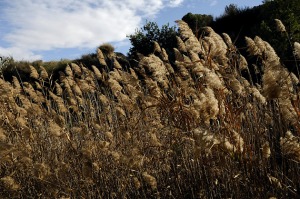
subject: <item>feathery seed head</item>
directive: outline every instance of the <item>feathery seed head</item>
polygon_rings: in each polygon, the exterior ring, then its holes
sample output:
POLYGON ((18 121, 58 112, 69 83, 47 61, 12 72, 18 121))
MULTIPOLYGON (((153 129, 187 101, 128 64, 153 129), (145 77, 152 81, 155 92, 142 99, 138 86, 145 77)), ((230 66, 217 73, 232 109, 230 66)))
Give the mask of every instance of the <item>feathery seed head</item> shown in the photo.
POLYGON ((239 68, 241 71, 244 70, 248 70, 248 64, 246 58, 244 56, 240 55, 239 64, 239 68))
POLYGON ((44 67, 42 66, 40 66, 40 77, 44 80, 48 79, 49 77, 48 73, 44 67))
POLYGON ((159 44, 157 43, 159 42, 154 41, 154 52, 161 53, 162 50, 159 44))
POLYGON ((30 77, 34 79, 38 79, 39 77, 39 75, 37 71, 33 66, 29 65, 30 73, 30 77))
POLYGON ((286 29, 284 25, 281 20, 277 19, 275 19, 277 31, 280 32, 286 32, 286 29))
POLYGON ((294 53, 297 58, 300 59, 300 43, 296 42, 294 42, 294 53))
POLYGON ((283 154, 284 155, 294 160, 299 162, 300 160, 300 146, 299 137, 294 136, 290 131, 287 131, 285 137, 281 137, 280 140, 281 150, 283 154))
POLYGON ((270 146, 269 147, 269 142, 265 142, 262 147, 262 152, 263 158, 268 159, 270 157, 271 153, 270 146))
POLYGON ((261 54, 261 50, 257 47, 255 41, 248 37, 245 37, 246 42, 248 49, 247 47, 247 51, 251 54, 249 55, 259 55, 261 54))
POLYGON ((98 48, 97 51, 97 56, 99 63, 103 66, 107 66, 104 56, 101 50, 98 48))
POLYGON ((71 68, 69 64, 68 64, 65 69, 65 74, 68 76, 73 77, 73 73, 71 68))
POLYGON ((235 48, 233 43, 232 42, 231 38, 230 37, 227 33, 222 33, 223 38, 229 49, 230 47, 231 49, 235 48))
POLYGON ((118 93, 122 91, 123 87, 119 84, 119 82, 112 78, 109 78, 108 82, 109 86, 111 89, 111 90, 114 94, 115 95, 117 96, 118 93))
POLYGON ((120 69, 121 71, 122 67, 117 59, 115 57, 113 58, 114 68, 119 69, 120 69))
POLYGON ((187 51, 186 47, 184 43, 180 37, 176 36, 177 42, 178 50, 182 52, 187 52, 187 51))
POLYGON ((141 184, 137 177, 134 177, 133 180, 135 188, 138 189, 141 187, 141 184))
POLYGON ((16 191, 20 189, 20 185, 17 183, 16 182, 11 176, 4 176, 6 177, 2 177, 0 180, 0 181, 4 186, 7 189, 12 191, 16 191))
POLYGON ((143 172, 142 174, 143 178, 148 185, 154 190, 157 189, 157 183, 156 178, 151 175, 150 176, 147 172, 143 172))
POLYGON ((60 126, 52 120, 50 122, 49 120, 49 125, 48 129, 50 134, 54 136, 58 137, 62 135, 62 130, 60 126))
POLYGON ((150 145, 158 147, 162 146, 162 145, 159 141, 155 133, 154 132, 150 133, 150 141, 149 139, 150 145))
POLYGON ((6 140, 6 136, 4 132, 5 132, 4 129, 0 128, 0 142, 2 142, 6 140))
POLYGON ((176 22, 179 26, 179 32, 182 39, 185 40, 185 44, 187 52, 188 51, 190 51, 190 50, 195 52, 198 53, 202 52, 202 48, 198 40, 190 28, 187 23, 182 20, 177 20, 176 22))
POLYGON ((34 173, 35 177, 40 178, 38 179, 43 179, 49 175, 50 173, 50 168, 47 164, 43 163, 38 163, 34 164, 34 173))
POLYGON ((72 70, 74 73, 75 74, 78 76, 81 76, 82 72, 80 66, 76 65, 78 64, 72 63, 71 62, 71 66, 72 70))
POLYGON ((55 83, 55 87, 56 95, 61 96, 63 94, 63 90, 61 86, 56 82, 55 83))
POLYGON ((103 78, 101 73, 99 69, 94 65, 92 65, 92 68, 96 78, 98 79, 96 80, 102 80, 103 78))
POLYGON ((163 61, 168 62, 169 58, 167 53, 165 49, 163 47, 162 49, 161 56, 163 61))

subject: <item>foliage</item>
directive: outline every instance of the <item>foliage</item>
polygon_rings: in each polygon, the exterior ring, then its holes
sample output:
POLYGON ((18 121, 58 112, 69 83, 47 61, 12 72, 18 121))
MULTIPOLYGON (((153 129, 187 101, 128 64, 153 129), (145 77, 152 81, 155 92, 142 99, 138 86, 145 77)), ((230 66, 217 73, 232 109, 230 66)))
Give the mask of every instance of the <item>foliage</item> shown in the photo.
POLYGON ((97 56, 97 54, 95 53, 88 53, 90 54, 86 54, 82 55, 80 59, 75 60, 76 63, 81 63, 85 65, 85 66, 89 66, 94 65, 98 67, 100 67, 99 62, 97 56))
POLYGON ((6 70, 9 65, 14 62, 13 58, 11 57, 6 57, 0 56, 0 70, 2 75, 3 73, 3 71, 6 70))
POLYGON ((156 22, 146 22, 146 23, 143 27, 138 30, 133 34, 128 36, 132 46, 129 51, 129 57, 136 57, 136 52, 140 53, 144 55, 148 55, 153 52, 154 46, 154 41, 158 42, 159 45, 164 48, 168 53, 172 53, 176 43, 176 35, 178 35, 177 31, 175 26, 171 27, 170 28, 169 24, 163 25, 160 29, 158 26, 156 22))
POLYGON ((298 13, 300 12, 299 5, 300 7, 300 2, 295 0, 289 1, 276 0, 276 1, 267 2, 262 6, 263 12, 263 18, 264 18, 260 27, 260 31, 264 32, 266 34, 261 36, 263 37, 261 38, 268 39, 275 49, 278 49, 278 52, 285 62, 293 62, 292 43, 300 40, 300 18, 298 13), (276 26, 273 19, 281 19, 286 29, 286 34, 272 34, 272 32, 276 30, 276 26))
POLYGON ((38 70, 40 66, 43 66, 48 73, 51 74, 55 74, 59 71, 64 69, 70 62, 71 64, 71 60, 63 59, 59 61, 55 61, 43 62, 42 60, 32 61, 34 62, 24 61, 16 61, 12 59, 14 58, 10 58, 8 62, 6 62, 5 68, 2 68, 2 73, 5 80, 11 81, 12 76, 15 76, 26 81, 30 80, 29 74, 30 72, 29 66, 32 66, 38 70))
POLYGON ((291 67, 289 69, 295 72, 295 64, 292 47, 294 42, 300 40, 300 18, 298 13, 300 13, 300 2, 297 0, 283 1, 285 0, 273 0, 271 1, 264 1, 262 5, 251 8, 238 8, 234 5, 230 5, 225 8, 224 14, 217 18, 211 25, 218 33, 226 32, 235 41, 237 46, 244 47, 245 43, 244 37, 246 36, 253 37, 259 34, 261 38, 269 41, 285 64, 291 67), (276 25, 274 19, 280 19, 286 27, 287 32, 283 34, 274 34, 276 31, 276 25))
POLYGON ((102 52, 106 54, 110 54, 114 52, 114 48, 111 44, 107 43, 105 43, 101 45, 100 44, 99 48, 102 52))

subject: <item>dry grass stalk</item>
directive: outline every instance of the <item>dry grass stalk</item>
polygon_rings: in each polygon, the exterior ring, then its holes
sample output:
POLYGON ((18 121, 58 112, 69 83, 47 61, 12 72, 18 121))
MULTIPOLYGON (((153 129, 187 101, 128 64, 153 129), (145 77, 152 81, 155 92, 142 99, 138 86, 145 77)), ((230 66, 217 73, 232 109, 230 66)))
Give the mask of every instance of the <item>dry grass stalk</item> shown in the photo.
MULTIPOLYGON (((224 40, 210 28, 205 28, 206 36, 199 41, 181 21, 181 37, 185 43, 178 37, 178 49, 174 51, 177 57, 175 64, 169 59, 165 49, 161 48, 161 52, 144 57, 138 65, 126 72, 116 68, 110 72, 98 71, 92 66, 86 66, 70 64, 64 73, 60 71, 60 78, 56 80, 50 78, 46 81, 53 84, 48 88, 41 71, 38 83, 21 83, 13 77, 13 85, 0 78, 0 160, 3 173, 0 180, 0 197, 20 198, 41 196, 45 198, 74 197, 91 198, 100 197, 158 198, 180 197, 193 198, 228 198, 235 194, 239 198, 267 198, 266 193, 280 197, 295 198, 299 176, 299 103, 299 93, 295 91, 295 84, 300 82, 295 75, 283 69, 279 58, 270 45, 257 36, 254 40, 248 38, 249 53, 256 56, 263 66, 263 85, 252 86, 241 74, 241 70, 248 70, 246 57, 239 56, 228 35, 223 34, 224 40), (272 136, 278 132, 287 131, 290 127, 294 134, 288 132, 283 136, 272 136), (32 99, 34 94, 45 101, 38 103, 32 99), (271 86, 275 86, 278 93, 271 95, 271 86), (24 92, 17 91, 24 87, 24 92)), ((115 53, 102 55, 103 67, 106 59, 115 59, 115 53)))

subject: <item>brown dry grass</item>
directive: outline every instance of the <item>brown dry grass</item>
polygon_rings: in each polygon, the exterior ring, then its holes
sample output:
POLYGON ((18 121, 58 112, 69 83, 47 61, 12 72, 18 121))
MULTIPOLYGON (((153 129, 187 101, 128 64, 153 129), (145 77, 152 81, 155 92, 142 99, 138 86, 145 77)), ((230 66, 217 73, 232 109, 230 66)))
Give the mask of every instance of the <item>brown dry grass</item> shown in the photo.
MULTIPOLYGON (((259 59, 264 71, 261 85, 255 84, 241 76, 241 70, 249 70, 246 59, 239 53, 225 33, 224 40, 210 28, 205 29, 207 35, 198 41, 184 22, 178 21, 183 38, 178 38, 178 49, 174 49, 176 57, 175 63, 170 63, 164 50, 156 45, 157 56, 153 54, 140 60, 138 67, 123 72, 118 66, 110 72, 91 66, 92 70, 74 63, 68 65, 57 80, 52 79, 42 66, 39 71, 30 66, 32 82, 24 82, 13 77, 13 84, 0 78, 0 198, 207 198, 297 198, 300 194, 300 152, 299 139, 300 133, 299 116, 300 104, 297 78, 285 70, 271 46, 259 38, 247 38, 249 53, 259 59)), ((101 57, 102 52, 99 48, 98 53, 101 64, 106 65, 101 57)))

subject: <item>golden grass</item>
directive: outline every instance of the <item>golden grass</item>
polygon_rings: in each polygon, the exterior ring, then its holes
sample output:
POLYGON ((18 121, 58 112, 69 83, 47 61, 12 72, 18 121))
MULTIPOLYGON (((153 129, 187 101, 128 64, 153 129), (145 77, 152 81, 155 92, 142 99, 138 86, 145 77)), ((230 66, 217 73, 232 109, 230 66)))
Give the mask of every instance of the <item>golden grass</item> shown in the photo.
MULTIPOLYGON (((256 56, 262 65, 262 85, 255 84, 241 76, 241 70, 250 70, 247 61, 237 50, 228 35, 224 34, 224 40, 210 28, 205 29, 206 35, 198 39, 183 21, 178 21, 182 38, 177 37, 178 49, 174 49, 176 57, 175 63, 170 62, 165 50, 155 43, 155 53, 140 59, 138 66, 124 72, 119 63, 110 71, 92 66, 90 70, 81 64, 67 63, 57 79, 53 78, 42 65, 38 70, 29 65, 31 81, 26 82, 13 76, 11 83, 0 78, 0 198, 69 198, 240 198, 298 198, 300 191, 300 155, 299 139, 300 133, 299 116, 300 104, 297 77, 286 70, 281 64, 279 58, 269 44, 259 38, 246 38, 249 55, 256 56)), ((101 66, 107 66, 101 50, 98 48, 98 58, 101 66)))

